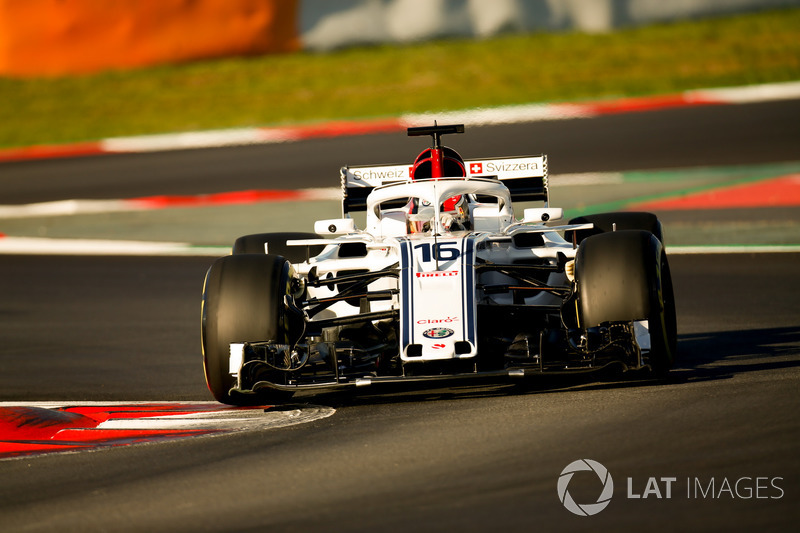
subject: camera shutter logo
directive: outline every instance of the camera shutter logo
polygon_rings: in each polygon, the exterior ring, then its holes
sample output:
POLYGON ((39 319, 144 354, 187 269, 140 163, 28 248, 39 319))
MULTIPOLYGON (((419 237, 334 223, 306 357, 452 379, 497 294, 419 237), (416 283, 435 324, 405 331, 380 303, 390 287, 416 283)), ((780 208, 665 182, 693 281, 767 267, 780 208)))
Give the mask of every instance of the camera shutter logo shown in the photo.
POLYGON ((613 481, 611 475, 603 465, 596 461, 589 459, 581 459, 570 463, 561 473, 558 480, 557 488, 560 501, 564 505, 566 509, 575 514, 581 516, 592 516, 602 511, 609 504, 613 494, 613 481), (604 485, 601 493, 595 503, 579 504, 574 501, 568 490, 568 486, 574 474, 580 471, 593 471, 604 485))

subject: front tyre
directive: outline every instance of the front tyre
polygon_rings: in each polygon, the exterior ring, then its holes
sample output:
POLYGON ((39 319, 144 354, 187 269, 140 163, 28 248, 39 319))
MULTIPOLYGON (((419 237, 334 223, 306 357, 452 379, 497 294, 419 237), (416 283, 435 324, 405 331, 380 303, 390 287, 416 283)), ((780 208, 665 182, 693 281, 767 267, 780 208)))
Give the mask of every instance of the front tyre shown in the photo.
POLYGON ((658 376, 664 376, 673 365, 677 346, 677 328, 672 283, 667 257, 658 238, 649 231, 630 230, 599 234, 588 237, 581 243, 576 256, 576 279, 578 286, 581 327, 585 329, 605 324, 648 320, 651 348, 647 362, 658 376))
POLYGON ((238 405, 275 402, 287 399, 292 395, 274 391, 260 393, 255 396, 231 395, 230 391, 236 384, 236 379, 229 371, 230 343, 250 341, 263 341, 288 342, 289 326, 283 311, 283 302, 290 285, 290 266, 284 257, 264 254, 243 254, 228 256, 218 259, 207 272, 203 288, 201 337, 207 386, 216 400, 227 404, 238 405))

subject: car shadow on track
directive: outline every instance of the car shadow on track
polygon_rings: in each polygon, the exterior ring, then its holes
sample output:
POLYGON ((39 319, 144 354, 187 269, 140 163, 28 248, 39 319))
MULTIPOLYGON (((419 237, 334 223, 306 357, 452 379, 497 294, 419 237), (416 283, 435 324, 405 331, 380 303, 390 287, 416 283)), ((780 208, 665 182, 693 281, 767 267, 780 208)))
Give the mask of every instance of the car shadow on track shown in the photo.
POLYGON ((367 390, 317 393, 307 398, 296 397, 295 401, 309 401, 334 407, 374 404, 435 401, 496 397, 513 394, 544 394, 572 390, 596 390, 671 385, 711 380, 728 379, 742 373, 800 366, 800 328, 777 328, 713 332, 679 335, 679 349, 675 368, 663 379, 655 378, 648 370, 623 372, 616 369, 605 369, 589 374, 536 376, 517 382, 507 381, 494 383, 478 382, 446 386, 438 385, 434 386, 417 383, 375 386, 367 390))
POLYGON ((448 386, 440 384, 435 385, 420 383, 381 385, 374 385, 367 389, 317 393, 307 398, 295 397, 299 401, 307 400, 318 405, 326 405, 336 408, 359 405, 372 405, 397 403, 457 400, 486 398, 528 394, 544 394, 570 390, 583 390, 632 387, 663 383, 663 380, 654 379, 649 371, 623 372, 616 368, 607 368, 590 373, 531 376, 523 379, 518 378, 496 381, 477 380, 470 382, 460 382, 448 386))
POLYGON ((671 375, 678 379, 694 381, 712 379, 725 379, 746 372, 796 367, 800 366, 800 328, 793 327, 758 329, 714 332, 679 335, 679 359, 671 375))

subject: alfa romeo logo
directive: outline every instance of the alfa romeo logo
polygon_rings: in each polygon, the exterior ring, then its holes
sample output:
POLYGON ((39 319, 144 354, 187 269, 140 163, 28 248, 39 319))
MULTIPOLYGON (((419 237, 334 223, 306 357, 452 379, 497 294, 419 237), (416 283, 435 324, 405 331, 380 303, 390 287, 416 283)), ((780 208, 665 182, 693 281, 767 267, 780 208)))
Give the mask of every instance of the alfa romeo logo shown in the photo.
POLYGON ((423 332, 423 336, 427 338, 436 339, 444 338, 452 336, 455 333, 452 329, 440 327, 431 328, 423 332))
POLYGON ((569 464, 561 473, 559 477, 557 487, 559 499, 566 509, 575 514, 581 516, 592 516, 602 511, 609 504, 613 494, 613 481, 611 475, 603 465, 596 461, 589 459, 580 459, 569 464), (574 474, 580 471, 593 471, 604 485, 596 503, 579 504, 574 501, 568 490, 568 486, 574 474))

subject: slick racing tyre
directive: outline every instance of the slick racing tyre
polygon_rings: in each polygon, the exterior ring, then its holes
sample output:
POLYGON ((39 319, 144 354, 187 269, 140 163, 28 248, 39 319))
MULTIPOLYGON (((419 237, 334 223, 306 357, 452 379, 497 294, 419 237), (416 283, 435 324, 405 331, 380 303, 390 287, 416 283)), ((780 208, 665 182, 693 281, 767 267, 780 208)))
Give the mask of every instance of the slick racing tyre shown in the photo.
POLYGON ((253 397, 239 394, 231 395, 230 391, 236 384, 236 378, 229 372, 230 343, 249 341, 266 341, 287 342, 289 337, 288 322, 284 317, 283 302, 289 286, 290 266, 284 257, 262 254, 227 256, 219 259, 211 266, 206 275, 203 292, 201 337, 207 386, 215 398, 220 402, 235 405, 276 402, 288 399, 292 393, 270 391, 253 397))
POLYGON ((585 329, 608 323, 618 323, 648 320, 651 348, 647 363, 658 376, 664 376, 673 365, 677 346, 677 327, 672 282, 667 258, 661 243, 652 232, 637 230, 624 230, 591 236, 581 243, 576 256, 576 280, 578 287, 581 327, 585 329))
POLYGON ((663 245, 663 227, 655 214, 644 212, 609 212, 582 216, 570 220, 568 224, 580 224, 591 223, 595 226, 590 229, 571 231, 565 232, 565 239, 572 242, 574 233, 574 241, 579 244, 587 237, 598 234, 624 230, 643 230, 654 234, 663 245))
POLYGON ((270 254, 283 256, 292 263, 299 263, 319 254, 325 248, 321 245, 311 246, 289 246, 285 243, 289 240, 318 239, 321 237, 315 233, 295 232, 275 232, 246 235, 235 240, 232 251, 232 255, 247 254, 270 254))

